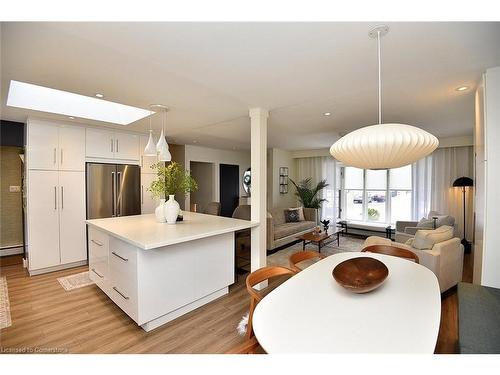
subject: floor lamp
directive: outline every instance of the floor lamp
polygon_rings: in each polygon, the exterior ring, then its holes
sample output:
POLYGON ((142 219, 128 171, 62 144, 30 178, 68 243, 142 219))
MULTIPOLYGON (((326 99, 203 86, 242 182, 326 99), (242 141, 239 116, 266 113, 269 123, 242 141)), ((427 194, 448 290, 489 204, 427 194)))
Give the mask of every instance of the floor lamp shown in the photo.
POLYGON ((465 196, 467 187, 473 187, 473 180, 468 177, 458 177, 453 183, 453 187, 458 187, 462 188, 463 202, 463 227, 464 225, 463 234, 463 238, 461 242, 464 247, 465 252, 469 253, 471 249, 471 245, 466 239, 466 200, 465 196))

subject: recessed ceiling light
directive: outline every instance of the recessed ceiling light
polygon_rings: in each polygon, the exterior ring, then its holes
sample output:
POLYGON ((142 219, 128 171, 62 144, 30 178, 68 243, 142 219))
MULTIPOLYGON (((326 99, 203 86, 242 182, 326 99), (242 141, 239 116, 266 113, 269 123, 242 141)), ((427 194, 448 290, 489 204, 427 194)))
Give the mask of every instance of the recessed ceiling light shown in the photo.
POLYGON ((326 112, 325 111, 324 116, 329 116, 332 114, 330 112, 326 112))
POLYGON ((469 87, 467 86, 461 86, 457 88, 456 87, 456 91, 464 91, 469 89, 469 87))
POLYGON ((100 93, 96 93, 95 96, 99 98, 103 98, 104 96, 104 95, 100 93))
POLYGON ((127 125, 148 116, 154 112, 144 109, 77 94, 69 92, 26 83, 12 80, 10 84, 7 101, 8 106, 52 113, 69 116, 124 125, 127 125))

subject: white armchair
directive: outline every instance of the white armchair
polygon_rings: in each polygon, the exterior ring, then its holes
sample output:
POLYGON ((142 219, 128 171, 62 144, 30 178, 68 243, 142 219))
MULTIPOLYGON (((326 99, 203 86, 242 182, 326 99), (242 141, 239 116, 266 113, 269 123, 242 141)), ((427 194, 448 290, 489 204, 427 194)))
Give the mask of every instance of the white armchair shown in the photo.
POLYGON ((422 224, 425 226, 419 226, 419 221, 396 221, 395 241, 399 243, 406 243, 409 239, 413 238, 418 230, 425 229, 432 229, 434 226, 433 217, 436 217, 436 226, 439 227, 443 225, 453 226, 456 234, 457 226, 455 223, 455 218, 451 216, 441 214, 436 211, 430 211, 427 218, 427 223, 422 224))
POLYGON ((431 270, 437 276, 441 292, 442 293, 462 281, 463 263, 463 259, 464 249, 459 238, 452 238, 443 242, 435 243, 431 250, 420 250, 408 245, 394 242, 388 239, 375 236, 367 238, 363 247, 374 245, 383 245, 399 247, 412 251, 419 256, 420 264, 431 270))

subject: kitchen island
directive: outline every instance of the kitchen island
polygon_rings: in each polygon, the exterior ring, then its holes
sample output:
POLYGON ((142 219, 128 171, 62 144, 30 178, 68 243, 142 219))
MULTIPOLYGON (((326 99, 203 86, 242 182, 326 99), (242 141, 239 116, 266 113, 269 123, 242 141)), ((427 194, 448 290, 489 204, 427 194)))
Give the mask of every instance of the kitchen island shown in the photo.
POLYGON ((156 222, 155 215, 142 215, 88 220, 89 275, 99 288, 144 330, 149 331, 205 304, 228 293, 228 286, 234 283, 234 231, 251 228, 259 224, 248 221, 189 212, 184 212, 184 221, 172 225, 156 222))

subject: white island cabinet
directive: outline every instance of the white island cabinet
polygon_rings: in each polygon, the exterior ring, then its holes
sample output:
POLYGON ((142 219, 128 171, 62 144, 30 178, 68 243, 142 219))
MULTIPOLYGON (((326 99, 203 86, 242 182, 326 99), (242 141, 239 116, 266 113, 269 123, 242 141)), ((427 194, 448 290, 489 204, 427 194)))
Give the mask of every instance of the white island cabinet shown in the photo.
POLYGON ((173 225, 156 222, 154 214, 92 220, 88 220, 89 268, 90 277, 102 291, 108 295, 124 312, 147 332, 228 293, 228 286, 234 282, 234 232, 240 230, 249 228, 258 224, 247 221, 188 212, 184 212, 184 221, 173 225))

